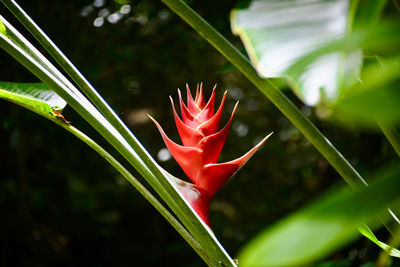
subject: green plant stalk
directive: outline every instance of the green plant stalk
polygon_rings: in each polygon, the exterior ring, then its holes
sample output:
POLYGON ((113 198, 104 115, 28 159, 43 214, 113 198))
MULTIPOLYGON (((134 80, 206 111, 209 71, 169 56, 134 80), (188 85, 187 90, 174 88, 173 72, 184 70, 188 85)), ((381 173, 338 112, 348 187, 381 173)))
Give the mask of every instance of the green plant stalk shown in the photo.
POLYGON ((259 76, 247 58, 242 54, 225 38, 208 23, 186 4, 180 0, 162 0, 170 9, 178 15, 200 34, 204 38, 209 42, 264 94, 293 124, 314 146, 318 150, 353 189, 367 185, 363 179, 344 157, 340 153, 331 143, 316 127, 311 121, 307 119, 281 91, 274 84, 270 79, 264 79, 259 76))
POLYGON ((355 16, 356 14, 357 8, 359 1, 360 0, 351 0, 350 2, 350 6, 348 14, 348 19, 347 23, 346 32, 348 34, 351 32, 354 25, 355 16))
MULTIPOLYGON (((359 0, 350 0, 348 14, 347 19, 347 23, 345 33, 346 37, 350 35, 353 29, 355 17, 359 0)), ((338 67, 337 84, 342 85, 344 82, 346 74, 345 72, 346 66, 346 59, 349 53, 349 52, 342 51, 338 54, 340 58, 338 67)), ((343 86, 339 86, 340 91, 339 89, 338 95, 340 96, 343 92, 342 87, 343 86)))
POLYGON ((185 226, 206 252, 214 266, 222 265, 229 266, 235 266, 232 260, 220 244, 211 231, 200 219, 194 211, 185 201, 181 195, 169 181, 167 175, 160 170, 155 162, 139 144, 132 148, 126 141, 94 107, 87 103, 82 103, 82 99, 71 93, 70 89, 65 86, 19 47, 14 44, 7 38, 0 34, 0 46, 19 61, 33 73, 63 98, 109 142, 125 157, 132 166, 136 168, 139 172, 149 183, 170 207, 175 213, 185 226), (158 171, 154 175, 136 152, 137 151, 148 156, 148 160, 153 163, 151 167, 158 171))
POLYGON ((82 141, 90 147, 106 160, 143 196, 174 228, 195 251, 201 256, 203 260, 209 264, 207 255, 200 245, 180 223, 147 189, 124 167, 111 155, 104 149, 93 140, 85 134, 73 126, 66 123, 61 119, 54 115, 50 114, 36 112, 35 110, 28 107, 29 106, 23 106, 28 109, 34 112, 55 123, 71 133, 82 141))
MULTIPOLYGON (((137 146, 141 146, 140 144, 126 126, 115 113, 107 103, 94 88, 71 62, 43 31, 28 15, 14 0, 1 0, 3 3, 32 34, 37 40, 49 53, 71 78, 100 111, 110 122, 128 141, 133 147, 137 146)), ((145 150, 142 146, 140 150, 145 150)))
POLYGON ((400 157, 400 135, 394 126, 392 125, 381 122, 378 121, 377 123, 380 128, 391 145, 399 157, 400 157))
POLYGON ((35 60, 39 64, 49 72, 55 77, 57 78, 59 82, 63 84, 70 89, 71 92, 84 100, 85 99, 79 92, 71 82, 67 79, 66 79, 64 75, 47 60, 33 45, 8 22, 5 18, 0 15, 0 22, 2 22, 6 29, 6 34, 9 39, 18 46, 35 60))
MULTIPOLYGON (((390 124, 379 121, 376 122, 395 151, 398 156, 400 157, 400 135, 394 126, 390 124)), ((381 220, 385 227, 389 230, 393 237, 395 237, 395 234, 398 234, 400 228, 399 224, 395 230, 387 224, 386 224, 384 220, 381 220)), ((393 218, 398 222, 399 220, 394 212, 389 208, 389 211, 393 218)))

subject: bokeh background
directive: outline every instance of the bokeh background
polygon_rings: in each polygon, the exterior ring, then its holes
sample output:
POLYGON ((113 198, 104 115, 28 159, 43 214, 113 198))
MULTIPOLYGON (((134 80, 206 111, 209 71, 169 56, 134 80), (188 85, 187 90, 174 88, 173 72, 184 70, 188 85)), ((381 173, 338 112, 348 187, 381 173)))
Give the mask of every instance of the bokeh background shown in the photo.
MULTIPOLYGON (((342 180, 326 161, 274 106, 212 47, 159 1, 108 0, 84 1, 54 1, 36 0, 18 2, 65 53, 116 111, 142 143, 164 168, 176 176, 186 179, 176 162, 167 153, 158 132, 145 114, 150 114, 158 120, 172 139, 179 140, 173 120, 169 94, 177 100, 177 87, 184 89, 186 82, 194 89, 197 83, 203 82, 207 98, 213 86, 217 84, 217 103, 227 89, 228 96, 222 123, 226 122, 236 101, 240 101, 239 108, 219 161, 227 161, 242 155, 264 136, 274 130, 274 134, 237 175, 218 192, 211 202, 211 221, 215 233, 229 253, 234 256, 244 244, 264 228, 312 200, 334 185, 343 184, 342 180)), ((64 130, 36 115, 8 102, 0 101, 0 266, 204 266, 203 262, 163 218, 110 166, 92 150, 64 130)), ((369 173, 396 156, 382 135, 355 128, 350 129, 325 119, 324 110, 310 108, 302 104, 288 89, 286 95, 315 123, 362 175, 368 177, 369 173)), ((243 44, 230 32, 229 13, 239 1, 186 1, 241 50, 243 44)), ((356 266, 377 260, 380 250, 365 238, 361 239, 323 261, 318 266, 356 266)), ((0 81, 34 82, 38 80, 5 52, 0 51, 0 81)), ((115 156, 123 161, 68 105, 63 114, 66 119, 110 150, 115 156)), ((0 13, 24 33, 29 35, 2 5, 0 13)), ((384 240, 387 234, 383 231, 376 233, 384 240)))

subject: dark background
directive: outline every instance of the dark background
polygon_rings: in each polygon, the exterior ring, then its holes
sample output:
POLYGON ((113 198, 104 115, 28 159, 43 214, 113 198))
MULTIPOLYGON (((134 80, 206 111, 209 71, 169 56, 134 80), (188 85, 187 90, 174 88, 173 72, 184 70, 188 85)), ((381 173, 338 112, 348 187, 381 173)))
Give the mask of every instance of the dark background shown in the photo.
MULTIPOLYGON (((196 83, 203 82, 207 98, 214 84, 218 83, 217 102, 221 99, 223 92, 229 90, 228 99, 222 121, 226 122, 235 102, 241 100, 220 161, 228 161, 244 154, 261 138, 272 131, 276 132, 236 176, 219 191, 211 202, 211 222, 216 235, 230 254, 235 255, 248 240, 264 228, 317 197, 334 184, 343 183, 340 177, 325 160, 273 105, 237 71, 225 72, 231 68, 219 53, 159 1, 72 1, 19 1, 21 5, 81 71, 121 117, 155 158, 164 145, 155 127, 147 117, 147 112, 158 120, 172 139, 178 140, 168 96, 172 95, 177 102, 177 87, 184 89, 186 81, 194 90, 196 83), (125 5, 130 5, 131 11, 114 21, 109 16, 125 5), (101 27, 94 27, 94 21, 101 15, 106 16, 101 27)), ((61 128, 26 110, 4 101, 0 101, 0 266, 204 266, 203 262, 163 218, 104 160, 84 144, 61 128)), ((396 157, 387 141, 379 134, 365 132, 357 128, 348 129, 320 118, 323 111, 306 107, 289 91, 284 92, 315 123, 362 175, 366 176, 385 162, 396 157)), ((229 22, 230 10, 237 5, 237 1, 189 1, 190 5, 238 47, 242 48, 240 40, 231 34, 229 22)), ((364 238, 324 260, 333 266, 356 266, 376 259, 381 250, 364 238)), ((0 50, 0 81, 34 82, 38 80, 6 53, 0 50)), ((125 163, 68 105, 63 112, 66 119, 100 143, 125 163)), ((185 179, 175 160, 171 159, 160 164, 170 172, 185 179)), ((22 27, 2 5, 0 13, 26 35, 22 27)), ((386 231, 380 231, 379 237, 386 239, 386 231)), ((144 183, 143 179, 131 170, 144 183)))

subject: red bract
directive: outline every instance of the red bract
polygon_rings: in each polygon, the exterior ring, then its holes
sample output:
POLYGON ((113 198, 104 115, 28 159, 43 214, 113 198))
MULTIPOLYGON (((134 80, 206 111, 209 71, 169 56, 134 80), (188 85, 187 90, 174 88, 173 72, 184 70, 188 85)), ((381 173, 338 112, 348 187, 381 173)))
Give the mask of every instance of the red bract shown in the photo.
POLYGON ((178 89, 181 114, 182 119, 177 115, 172 97, 170 97, 176 125, 183 145, 175 144, 165 133, 157 121, 153 120, 161 134, 166 145, 172 155, 195 186, 190 187, 190 192, 186 189, 188 185, 179 187, 185 198, 202 219, 209 225, 208 210, 209 199, 219 190, 221 186, 241 168, 267 139, 270 135, 266 137, 253 148, 240 158, 224 163, 217 163, 220 154, 232 122, 233 116, 236 110, 238 103, 235 105, 230 118, 226 125, 218 132, 221 119, 222 110, 226 97, 225 91, 220 107, 214 113, 215 87, 207 104, 204 99, 202 85, 197 88, 194 100, 187 85, 187 106, 182 99, 181 93, 178 89))

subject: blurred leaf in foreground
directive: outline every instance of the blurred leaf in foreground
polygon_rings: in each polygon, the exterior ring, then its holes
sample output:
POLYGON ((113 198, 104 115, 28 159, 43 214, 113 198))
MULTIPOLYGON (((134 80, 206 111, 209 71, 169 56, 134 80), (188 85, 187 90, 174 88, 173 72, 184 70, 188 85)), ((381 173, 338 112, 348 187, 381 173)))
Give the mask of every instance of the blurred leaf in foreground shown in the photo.
POLYGON ((334 191, 326 195, 304 208, 268 228, 246 245, 239 256, 241 266, 299 266, 319 260, 351 242, 360 236, 358 228, 362 222, 369 223, 377 226, 377 215, 390 205, 400 200, 399 190, 400 186, 400 168, 392 168, 377 175, 380 179, 369 187, 355 192, 344 190, 334 191))
POLYGON ((360 82, 357 86, 352 88, 348 92, 334 107, 335 114, 344 118, 348 118, 360 124, 370 126, 376 125, 376 120, 388 123, 400 123, 400 111, 399 106, 400 92, 399 88, 400 84, 400 56, 392 58, 384 60, 378 57, 377 63, 368 65, 363 72, 360 82))

